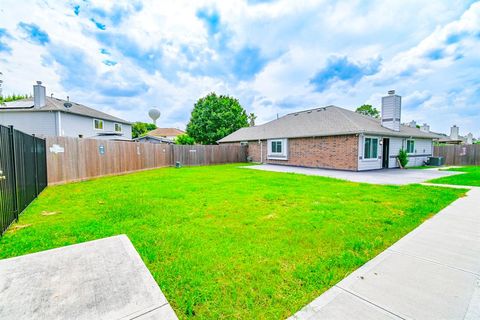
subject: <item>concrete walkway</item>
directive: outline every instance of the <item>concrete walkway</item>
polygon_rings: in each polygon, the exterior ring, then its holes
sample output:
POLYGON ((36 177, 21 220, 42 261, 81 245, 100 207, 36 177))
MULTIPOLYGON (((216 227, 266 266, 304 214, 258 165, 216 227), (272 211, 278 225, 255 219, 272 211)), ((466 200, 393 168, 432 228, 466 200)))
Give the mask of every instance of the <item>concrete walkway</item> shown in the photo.
POLYGON ((465 197, 459 199, 424 223, 379 255, 355 271, 294 315, 291 319, 430 319, 434 320, 447 319, 451 320, 460 319, 480 319, 480 188, 472 188, 465 197))
POLYGON ((279 165, 262 164, 262 165, 247 166, 243 168, 277 172, 294 173, 309 175, 314 175, 334 178, 356 182, 376 184, 403 185, 407 184, 420 183, 430 180, 447 176, 462 174, 463 172, 444 171, 425 169, 410 169, 406 170, 396 169, 389 169, 366 171, 357 172, 325 169, 300 167, 279 165))
POLYGON ((122 235, 8 259, 0 260, 0 319, 11 319, 15 320, 28 319, 143 319, 177 319, 176 315, 126 235, 122 235))

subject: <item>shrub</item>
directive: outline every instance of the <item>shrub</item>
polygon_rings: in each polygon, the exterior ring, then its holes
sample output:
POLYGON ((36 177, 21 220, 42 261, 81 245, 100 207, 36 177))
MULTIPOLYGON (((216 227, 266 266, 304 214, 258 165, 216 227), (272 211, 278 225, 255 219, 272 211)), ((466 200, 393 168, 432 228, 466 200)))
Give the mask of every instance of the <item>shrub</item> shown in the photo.
POLYGON ((191 145, 195 144, 195 140, 187 134, 181 134, 183 135, 178 135, 175 139, 175 144, 182 145, 191 145))
POLYGON ((401 148, 398 155, 398 159, 400 163, 401 167, 405 168, 408 163, 408 156, 406 150, 402 149, 401 148))

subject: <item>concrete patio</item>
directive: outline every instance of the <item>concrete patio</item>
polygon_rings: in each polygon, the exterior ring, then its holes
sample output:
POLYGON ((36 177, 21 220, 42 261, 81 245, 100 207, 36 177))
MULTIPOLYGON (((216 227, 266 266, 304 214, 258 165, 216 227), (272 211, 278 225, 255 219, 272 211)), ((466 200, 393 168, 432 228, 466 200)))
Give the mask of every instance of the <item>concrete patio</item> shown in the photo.
POLYGON ((473 188, 465 197, 459 199, 370 261, 345 278, 294 315, 291 319, 433 319, 464 319, 471 320, 480 318, 480 188, 473 188))
POLYGON ((124 235, 116 236, 8 259, 0 260, 0 319, 89 319, 177 319, 176 315, 128 238, 124 235))
POLYGON ((405 170, 399 169, 388 169, 356 172, 350 171, 345 171, 329 169, 311 168, 266 164, 260 164, 262 165, 247 166, 243 168, 267 171, 313 175, 340 179, 355 182, 375 184, 402 185, 420 183, 430 180, 447 176, 462 174, 462 172, 442 171, 434 169, 409 169, 405 170))

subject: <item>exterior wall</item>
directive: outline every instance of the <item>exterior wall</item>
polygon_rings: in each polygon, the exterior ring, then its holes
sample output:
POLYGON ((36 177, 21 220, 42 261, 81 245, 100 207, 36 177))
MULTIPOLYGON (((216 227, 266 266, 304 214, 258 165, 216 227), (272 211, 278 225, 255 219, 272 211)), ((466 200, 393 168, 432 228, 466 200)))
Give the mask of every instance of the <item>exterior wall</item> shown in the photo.
POLYGON ((354 135, 346 135, 344 136, 314 137, 310 138, 292 138, 288 139, 288 156, 287 160, 275 160, 267 158, 267 141, 249 141, 248 148, 248 154, 254 162, 260 162, 272 164, 278 164, 298 166, 351 170, 356 171, 358 164, 357 160, 358 154, 358 137, 354 135))
MULTIPOLYGON (((364 137, 376 137, 381 141, 385 138, 389 138, 389 168, 399 168, 396 157, 397 157, 401 148, 406 149, 406 141, 411 139, 404 138, 383 136, 372 136, 366 135, 364 136, 360 136, 359 143, 359 153, 358 170, 367 170, 382 169, 382 156, 383 146, 379 144, 378 147, 378 159, 374 160, 363 159, 364 147, 364 137)), ((409 161, 408 166, 419 166, 423 165, 424 161, 427 161, 428 157, 433 155, 433 143, 431 139, 424 139, 412 138, 415 142, 415 152, 409 155, 409 161)))
MULTIPOLYGON (((104 130, 94 130, 93 118, 87 117, 55 111, 53 112, 30 112, 26 111, 10 112, 0 111, 0 123, 7 126, 12 125, 17 129, 26 133, 41 136, 63 136, 78 137, 82 134, 84 138, 95 137, 102 132, 114 132, 114 123, 116 122, 104 120, 104 130)), ((131 125, 127 124, 122 124, 122 138, 131 139, 131 125)), ((114 139, 120 136, 112 136, 104 138, 114 139)))
POLYGON ((358 171, 380 169, 382 168, 382 147, 380 144, 382 137, 373 135, 360 135, 358 141, 358 171), (377 159, 364 159, 364 137, 379 138, 379 143, 377 146, 377 159))
MULTIPOLYGON (((94 127, 93 118, 81 116, 74 114, 64 113, 60 113, 61 132, 60 136, 64 136, 79 137, 80 134, 85 138, 92 138, 96 137, 99 133, 106 132, 114 132, 114 124, 115 122, 107 120, 103 120, 104 124, 103 130, 95 130, 94 127)), ((131 139, 131 125, 126 124, 122 124, 122 137, 124 138, 131 139)), ((111 136, 111 140, 119 137, 117 136, 111 136)))
POLYGON ((0 111, 0 124, 7 126, 12 124, 15 128, 28 134, 34 134, 40 136, 55 136, 57 131, 55 117, 56 112, 34 112, 22 111, 16 112, 4 111, 0 111))

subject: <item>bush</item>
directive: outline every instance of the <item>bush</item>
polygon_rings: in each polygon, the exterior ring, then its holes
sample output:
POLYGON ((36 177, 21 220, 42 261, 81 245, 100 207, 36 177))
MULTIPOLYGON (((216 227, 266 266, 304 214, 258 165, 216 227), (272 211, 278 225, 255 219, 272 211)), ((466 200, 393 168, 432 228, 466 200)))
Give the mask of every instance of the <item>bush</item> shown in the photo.
POLYGON ((178 136, 175 138, 175 144, 182 145, 191 145, 195 144, 195 140, 187 134, 183 134, 178 136))
POLYGON ((401 167, 405 168, 408 163, 408 156, 406 150, 402 149, 401 148, 398 155, 398 159, 400 163, 401 167))

